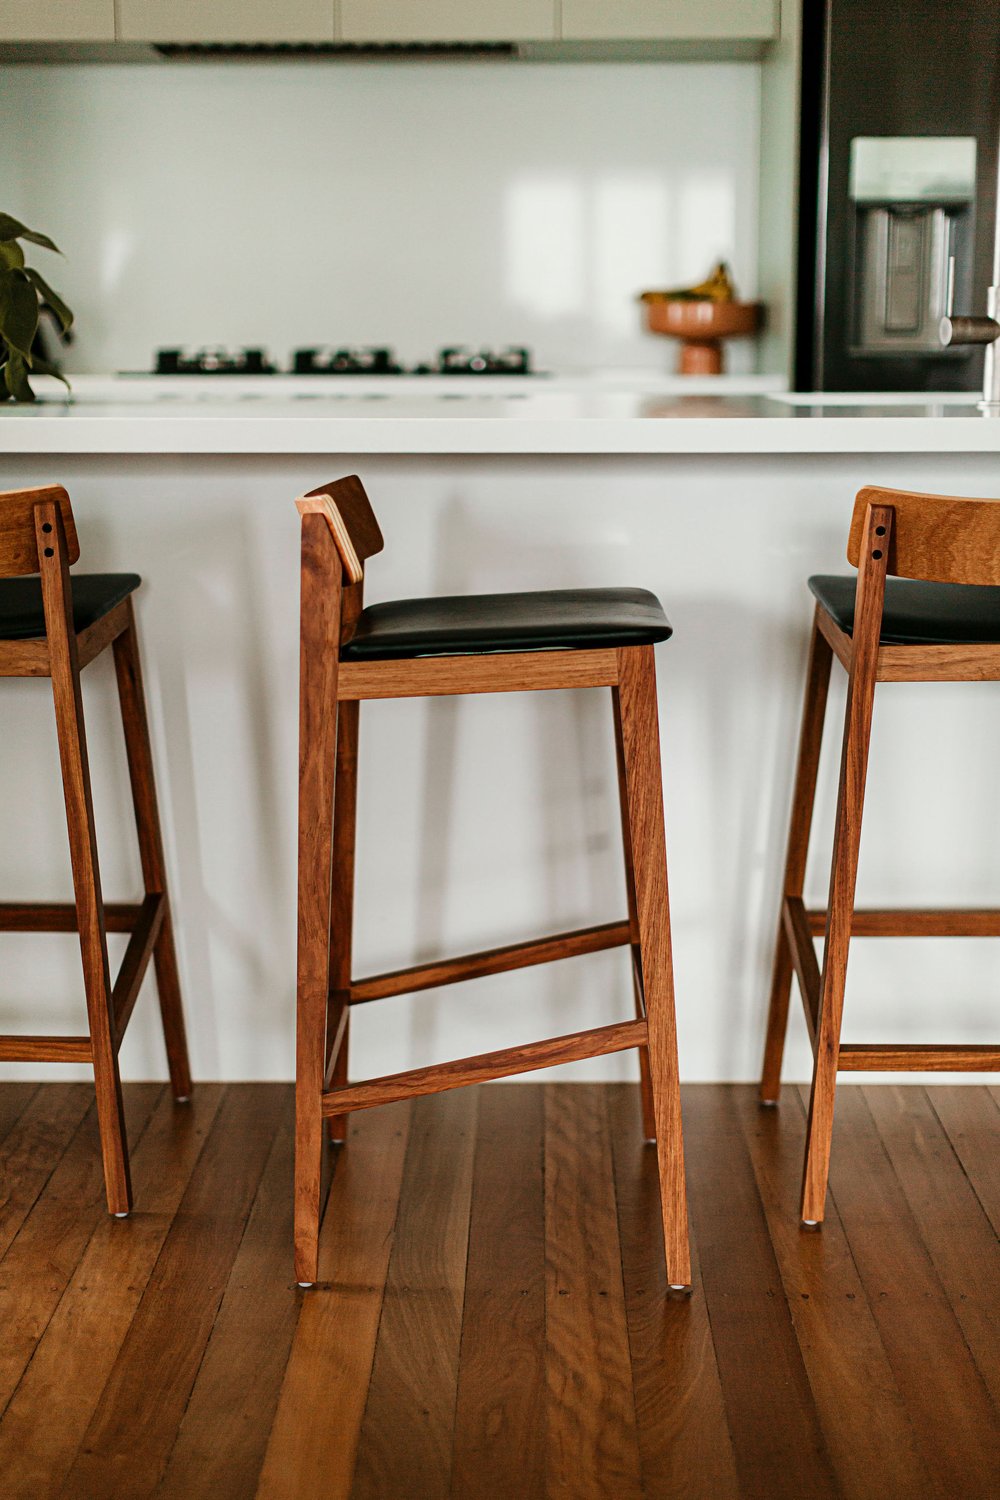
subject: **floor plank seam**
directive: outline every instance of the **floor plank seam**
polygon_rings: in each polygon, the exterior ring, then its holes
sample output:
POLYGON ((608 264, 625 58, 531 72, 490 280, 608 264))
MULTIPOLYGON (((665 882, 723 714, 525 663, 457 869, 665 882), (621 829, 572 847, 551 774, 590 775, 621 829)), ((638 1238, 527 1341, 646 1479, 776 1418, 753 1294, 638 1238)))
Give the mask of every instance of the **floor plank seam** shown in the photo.
MULTIPOLYGON (((98 1216, 84 1244, 79 1258, 74 1265, 48 1315, 44 1327, 36 1339, 31 1353, 7 1399, 0 1408, 0 1423, 27 1377, 32 1365, 51 1324, 68 1293, 76 1273, 97 1233, 102 1221, 100 1200, 97 1208, 98 1216)), ((135 1136, 132 1144, 137 1147, 148 1129, 162 1097, 162 1093, 154 1102, 145 1121, 135 1136)), ((83 1131, 92 1115, 96 1116, 96 1102, 89 1106, 60 1159, 69 1151, 78 1134, 83 1131)), ((36 1200, 4 1255, 0 1260, 0 1266, 14 1248, 38 1201, 36 1200)))
MULTIPOLYGON (((865 1108, 908 1213, 917 1242, 923 1252, 945 1307, 959 1335, 970 1364, 982 1388, 982 1394, 990 1407, 997 1411, 996 1404, 980 1366, 978 1357, 969 1343, 965 1328, 953 1305, 951 1296, 943 1279, 932 1249, 927 1240, 918 1218, 912 1206, 903 1181, 900 1177, 869 1104, 866 1091, 872 1085, 862 1086, 860 1092, 865 1108)), ((949 1149, 953 1149, 948 1132, 943 1130, 949 1149)), ((976 1201, 989 1224, 977 1194, 976 1201)), ((959 1163, 964 1178, 968 1181, 967 1175, 959 1163)))

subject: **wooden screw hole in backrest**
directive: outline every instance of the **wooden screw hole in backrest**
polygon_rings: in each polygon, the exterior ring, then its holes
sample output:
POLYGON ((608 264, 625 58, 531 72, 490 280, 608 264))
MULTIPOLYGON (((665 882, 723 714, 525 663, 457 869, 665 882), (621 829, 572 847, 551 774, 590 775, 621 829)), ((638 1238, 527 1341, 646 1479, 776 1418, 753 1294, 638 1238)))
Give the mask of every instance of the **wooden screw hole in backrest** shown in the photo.
POLYGON ((353 584, 361 582, 364 576, 364 561, 384 549, 384 539, 362 483, 357 476, 349 476, 320 487, 299 498, 295 503, 300 514, 319 513, 325 516, 341 559, 346 581, 353 584))
MULTIPOLYGON (((0 577, 29 575, 40 571, 35 519, 36 508, 42 504, 53 503, 58 505, 65 538, 67 563, 72 566, 80 557, 80 548, 71 503, 66 490, 61 486, 47 486, 29 489, 0 492, 0 577)), ((43 531, 52 531, 52 523, 43 523, 43 531)), ((45 548, 45 556, 54 556, 54 548, 45 548)))
MULTIPOLYGON (((890 575, 928 581, 982 585, 1000 585, 1000 501, 909 492, 869 486, 859 491, 855 501, 847 552, 848 561, 857 568, 860 564, 863 532, 868 508, 882 506, 892 508, 893 518, 888 544, 887 570, 890 575)), ((886 527, 875 527, 876 536, 886 535, 886 527)), ((872 555, 879 560, 877 548, 872 555)))

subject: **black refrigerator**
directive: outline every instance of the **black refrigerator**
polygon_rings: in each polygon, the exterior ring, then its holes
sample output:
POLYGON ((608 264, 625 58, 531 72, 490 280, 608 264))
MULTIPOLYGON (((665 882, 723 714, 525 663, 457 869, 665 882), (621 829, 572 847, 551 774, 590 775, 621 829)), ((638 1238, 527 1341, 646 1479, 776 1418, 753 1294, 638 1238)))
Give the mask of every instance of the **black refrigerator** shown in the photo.
POLYGON ((992 265, 1000 119, 1000 0, 804 0, 795 382, 797 390, 973 391, 982 385, 982 348, 939 348, 937 326, 952 297, 957 311, 983 314, 992 265))

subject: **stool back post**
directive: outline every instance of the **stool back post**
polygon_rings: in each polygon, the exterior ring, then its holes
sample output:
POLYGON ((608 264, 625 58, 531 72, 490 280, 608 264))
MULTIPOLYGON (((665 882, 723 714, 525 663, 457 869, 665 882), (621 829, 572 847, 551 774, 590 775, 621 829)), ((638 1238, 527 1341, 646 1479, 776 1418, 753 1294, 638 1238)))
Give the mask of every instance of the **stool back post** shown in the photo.
MULTIPOLYGON (((845 712, 844 733, 816 1029, 814 1081, 810 1099, 808 1136, 810 1143, 827 1143, 831 1138, 849 949, 852 930, 860 842, 886 580, 894 532, 892 506, 866 501, 855 560, 858 570, 851 664, 845 712)), ((822 1218, 825 1197, 828 1149, 808 1149, 802 1191, 801 1220, 814 1224, 822 1218)))
POLYGON ((103 898, 96 841, 89 761, 82 701, 77 637, 74 623, 69 567, 80 551, 67 494, 57 491, 33 502, 33 515, 37 566, 40 577, 70 847, 71 863, 90 1032, 96 1096, 109 1211, 117 1215, 130 1212, 132 1196, 117 1050, 117 1040, 103 898))

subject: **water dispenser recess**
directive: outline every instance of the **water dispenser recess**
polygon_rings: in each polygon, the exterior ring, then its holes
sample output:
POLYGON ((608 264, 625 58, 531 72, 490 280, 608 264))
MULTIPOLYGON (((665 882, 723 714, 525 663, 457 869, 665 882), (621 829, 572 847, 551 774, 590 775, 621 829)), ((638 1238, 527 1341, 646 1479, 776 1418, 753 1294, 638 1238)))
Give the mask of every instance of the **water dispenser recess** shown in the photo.
POLYGON ((907 355, 940 349, 938 334, 940 320, 948 310, 950 259, 955 258, 954 294, 959 300, 972 294, 972 210, 975 198, 976 142, 974 137, 855 137, 851 143, 850 194, 854 211, 854 252, 849 269, 853 282, 848 305, 853 307, 852 355, 907 355))

